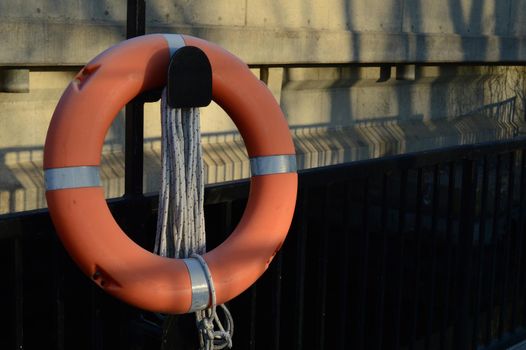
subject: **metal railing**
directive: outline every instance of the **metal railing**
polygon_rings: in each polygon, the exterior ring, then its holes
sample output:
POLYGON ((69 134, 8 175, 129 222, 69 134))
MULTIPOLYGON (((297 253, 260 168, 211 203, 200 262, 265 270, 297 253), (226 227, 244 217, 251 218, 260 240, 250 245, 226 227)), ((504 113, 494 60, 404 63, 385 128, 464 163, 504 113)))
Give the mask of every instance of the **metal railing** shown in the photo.
MULTIPOLYGON (((526 185, 526 139, 460 147, 357 162, 300 172, 298 203, 291 231, 281 251, 262 278, 250 289, 229 303, 236 322, 235 349, 503 349, 526 338, 526 243, 525 235, 526 185)), ((46 210, 0 216, 0 270, 3 282, 0 292, 0 348, 102 349, 107 348, 159 349, 163 332, 162 320, 156 315, 132 308, 105 294, 80 273, 58 241, 46 210)), ((242 214, 248 193, 248 181, 206 187, 206 223, 210 250, 225 239, 242 214)), ((110 200, 112 212, 123 229, 137 242, 149 250, 153 245, 156 219, 156 195, 110 200)), ((188 333, 171 327, 165 335, 166 342, 188 333)), ((177 349, 192 349, 180 341, 177 349)))

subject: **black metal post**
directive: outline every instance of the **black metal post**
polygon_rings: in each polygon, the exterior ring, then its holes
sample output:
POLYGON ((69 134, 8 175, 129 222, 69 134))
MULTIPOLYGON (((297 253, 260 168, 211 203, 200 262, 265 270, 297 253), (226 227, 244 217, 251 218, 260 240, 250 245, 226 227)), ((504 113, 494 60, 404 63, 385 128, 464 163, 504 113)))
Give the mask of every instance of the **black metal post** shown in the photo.
POLYGON ((471 288, 472 270, 474 220, 475 210, 474 206, 475 202, 476 188, 476 173, 475 162, 470 159, 465 159, 462 164, 462 178, 461 189, 462 193, 460 207, 459 237, 457 253, 457 270, 458 300, 455 318, 455 332, 454 349, 469 349, 471 336, 472 327, 470 327, 470 314, 472 302, 471 288))
MULTIPOLYGON (((125 196, 138 196, 142 195, 143 189, 143 144, 144 138, 143 134, 144 126, 144 119, 143 102, 134 100, 127 104, 125 110, 125 196)), ((127 5, 127 15, 126 36, 128 39, 145 34, 145 0, 128 0, 127 5)))
MULTIPOLYGON (((144 212, 140 205, 143 191, 143 164, 144 118, 143 101, 136 98, 128 103, 125 108, 125 178, 124 195, 127 199, 128 207, 125 211, 125 221, 119 223, 131 237, 137 239, 142 228, 140 219, 144 212)), ((127 0, 126 38, 128 39, 145 34, 145 0, 127 0)), ((106 316, 97 309, 100 305, 100 301, 97 292, 92 290, 93 314, 93 333, 92 337, 93 345, 96 349, 103 345, 103 331, 101 327, 104 323, 106 316)), ((123 306, 118 309, 119 312, 115 315, 119 320, 124 320, 128 322, 121 322, 119 331, 121 335, 118 344, 119 348, 131 348, 130 339, 127 335, 132 327, 130 320, 138 317, 133 311, 123 306)))
POLYGON ((16 349, 24 349, 24 283, 23 279, 24 275, 23 254, 23 244, 21 238, 17 238, 13 241, 14 261, 14 270, 15 298, 14 303, 15 315, 14 319, 15 325, 15 334, 16 349))

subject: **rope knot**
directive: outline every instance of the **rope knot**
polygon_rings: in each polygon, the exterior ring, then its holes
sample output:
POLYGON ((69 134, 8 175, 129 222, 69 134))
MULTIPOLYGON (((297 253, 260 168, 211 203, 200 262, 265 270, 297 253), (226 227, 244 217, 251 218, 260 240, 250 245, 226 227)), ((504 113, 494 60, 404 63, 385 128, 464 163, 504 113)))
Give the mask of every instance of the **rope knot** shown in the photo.
POLYGON ((202 345, 204 349, 217 349, 232 348, 232 332, 233 330, 230 322, 227 316, 227 330, 224 330, 222 325, 216 315, 211 316, 213 317, 206 317, 202 319, 198 322, 198 326, 199 332, 202 338, 202 345), (219 330, 215 330, 216 324, 219 328, 219 330))
POLYGON ((203 318, 202 320, 198 322, 198 328, 199 332, 203 338, 205 338, 212 342, 214 342, 213 341, 215 337, 213 320, 212 320, 208 318, 203 318))

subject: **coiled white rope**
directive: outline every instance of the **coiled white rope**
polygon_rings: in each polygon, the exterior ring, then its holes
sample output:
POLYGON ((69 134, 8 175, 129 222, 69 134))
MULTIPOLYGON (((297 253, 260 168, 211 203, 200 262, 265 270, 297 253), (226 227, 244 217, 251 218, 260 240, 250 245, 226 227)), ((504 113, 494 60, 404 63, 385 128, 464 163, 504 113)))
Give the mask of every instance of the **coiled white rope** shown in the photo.
POLYGON ((232 348, 233 320, 229 311, 224 305, 219 305, 225 314, 226 328, 224 328, 216 312, 216 298, 212 279, 207 264, 201 256, 206 250, 206 241, 203 206, 204 202, 204 183, 202 154, 200 134, 200 116, 198 108, 180 109, 174 109, 167 105, 166 88, 162 93, 161 106, 161 127, 162 131, 161 158, 162 173, 159 200, 155 252, 162 256, 177 258, 195 258, 201 263, 210 287, 211 308, 196 312, 196 319, 200 340, 200 349, 205 350, 232 348), (216 325, 220 330, 215 330, 216 325))

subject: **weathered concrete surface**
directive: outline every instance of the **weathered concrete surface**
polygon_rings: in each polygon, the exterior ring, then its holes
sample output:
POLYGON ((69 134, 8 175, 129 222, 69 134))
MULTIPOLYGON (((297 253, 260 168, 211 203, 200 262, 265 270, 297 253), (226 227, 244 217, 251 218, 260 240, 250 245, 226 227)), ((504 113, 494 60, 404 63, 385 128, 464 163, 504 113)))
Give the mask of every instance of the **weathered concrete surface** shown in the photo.
POLYGON ((512 35, 510 26, 513 22, 511 11, 518 11, 520 14, 525 9, 520 7, 520 3, 509 0, 494 1, 466 0, 436 1, 432 0, 406 0, 404 8, 404 31, 413 32, 438 33, 455 33, 459 35, 469 36, 478 35, 491 35, 508 36, 512 35))
MULTIPOLYGON (((217 43, 268 74, 269 87, 287 115, 298 152, 300 167, 308 168, 367 158, 467 143, 514 137, 524 128, 526 72, 522 67, 466 67, 461 63, 508 62, 526 61, 526 0, 508 0, 488 2, 473 0, 450 0, 443 2, 428 0, 216 0, 153 0, 147 2, 147 32, 177 32, 198 36, 217 43)), ((29 72, 29 91, 25 93, 0 92, 0 213, 44 206, 41 165, 43 144, 51 115, 63 90, 78 68, 108 47, 125 39, 125 1, 107 0, 88 1, 50 0, 21 1, 7 0, 0 2, 0 32, 4 34, 0 54, 0 69, 13 68, 29 72)), ((248 177, 248 163, 244 146, 233 124, 221 109, 214 104, 203 110, 202 124, 207 183, 248 177)), ((103 182, 107 197, 122 195, 124 126, 122 113, 116 119, 107 135, 102 164, 103 182)), ((160 143, 159 106, 155 103, 145 105, 145 190, 154 191, 158 188, 160 143)), ((254 75, 259 76, 259 69, 253 68, 254 75)))
MULTIPOLYGON (((407 80, 396 80, 400 67, 392 69, 391 78, 379 82, 380 67, 360 67, 356 66, 297 68, 269 68, 269 85, 286 115, 295 141, 300 168, 309 168, 368 158, 468 143, 480 142, 515 137, 524 126, 524 109, 526 78, 526 69, 521 67, 495 67, 423 66, 418 65, 405 69, 414 73, 404 75, 407 80)), ((72 77, 73 72, 40 72, 32 71, 30 75, 31 88, 28 94, 0 94, 0 103, 3 107, 0 120, 0 155, 3 164, 0 169, 0 212, 31 209, 45 205, 41 172, 42 146, 51 114, 64 87, 72 77)), ((249 165, 243 143, 232 122, 216 104, 202 110, 203 145, 205 152, 206 183, 211 183, 243 178, 249 175, 249 165)), ((108 196, 113 197, 123 195, 123 156, 124 128, 122 115, 116 119, 107 136, 103 157, 103 184, 108 196)), ((160 148, 159 103, 150 103, 145 107, 145 191, 155 191, 159 186, 160 148)), ((253 69, 255 75, 260 73, 258 69, 253 69)))
MULTIPOLYGON (((298 167, 303 169, 352 161, 462 144, 467 144, 515 137, 525 122, 521 119, 513 119, 511 101, 500 107, 507 111, 500 116, 499 107, 493 106, 463 117, 449 119, 399 121, 393 120, 359 123, 345 127, 330 127, 326 125, 295 127, 291 128, 298 157, 298 167)), ((33 209, 45 206, 41 157, 36 160, 12 163, 0 167, 0 213, 33 209)), ((208 183, 221 182, 249 177, 249 163, 243 143, 238 135, 229 133, 214 137, 221 142, 211 142, 205 138, 204 150, 205 178, 208 183)), ((117 197, 123 195, 124 185, 124 158, 122 148, 103 153, 101 169, 102 184, 107 197, 117 197)), ((146 192, 156 192, 160 185, 160 140, 148 140, 145 145, 145 160, 144 187, 146 192)), ((26 151, 26 157, 30 157, 30 152, 26 151)))
POLYGON ((0 92, 13 92, 24 93, 29 92, 29 69, 4 68, 0 70, 0 92))
POLYGON ((526 17, 524 14, 526 7, 526 0, 511 0, 510 16, 509 21, 509 31, 508 35, 513 36, 522 36, 526 35, 526 17))
MULTIPOLYGON (((378 63, 431 62, 438 63, 468 61, 481 62, 514 62, 526 60, 526 37, 485 35, 464 37, 451 34, 429 33, 395 33, 353 32, 342 30, 325 30, 321 31, 285 29, 280 30, 237 27, 193 27, 153 26, 149 28, 149 33, 170 32, 188 34, 200 37, 221 45, 241 58, 249 64, 306 64, 367 63, 371 62, 378 63), (256 48, 246 43, 258 43, 256 48)), ((124 39, 124 27, 105 25, 92 25, 73 23, 32 23, 1 21, 0 26, 0 33, 11 33, 2 44, 4 49, 0 51, 0 66, 78 66, 83 65, 99 53, 124 39)))
MULTIPOLYGON (((481 62, 522 61, 526 60, 526 0, 508 0, 489 2, 474 0, 452 0, 445 2, 429 0, 318 0, 304 1, 250 0, 186 1, 153 0, 147 2, 148 32, 176 32, 193 34, 218 43, 238 55, 248 63, 258 64, 380 62, 453 62, 468 60, 481 62)), ((9 33, 3 37, 3 48, 0 52, 0 66, 71 65, 82 65, 104 49, 122 40, 125 32, 125 2, 113 0, 86 1, 42 0, 22 4, 18 1, 8 0, 0 2, 0 33, 9 33)))

